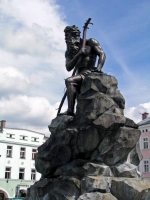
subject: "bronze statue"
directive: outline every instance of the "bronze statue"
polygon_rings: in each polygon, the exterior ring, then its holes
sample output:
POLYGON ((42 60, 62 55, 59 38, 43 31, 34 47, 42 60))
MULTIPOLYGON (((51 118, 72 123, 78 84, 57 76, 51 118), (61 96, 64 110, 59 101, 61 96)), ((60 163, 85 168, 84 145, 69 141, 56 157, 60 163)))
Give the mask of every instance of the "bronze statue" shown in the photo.
MULTIPOLYGON (((75 101, 76 97, 79 92, 82 82, 84 79, 86 74, 93 72, 98 72, 102 73, 102 71, 101 70, 104 64, 106 56, 98 41, 92 38, 91 38, 87 40, 84 38, 86 36, 84 35, 82 40, 80 37, 80 30, 74 25, 72 26, 68 26, 64 29, 65 35, 65 39, 67 47, 66 54, 65 52, 66 63, 66 67, 67 71, 71 71, 72 69, 76 68, 76 74, 66 79, 65 82, 67 88, 67 92, 68 108, 66 112, 60 114, 73 115, 74 115, 74 109, 75 101), (98 55, 99 58, 97 67, 95 67, 96 59, 98 55), (82 44, 85 43, 84 45, 82 44)), ((59 114, 61 108, 60 107, 58 114, 59 114)), ((91 20, 89 17, 89 21, 91 20)))

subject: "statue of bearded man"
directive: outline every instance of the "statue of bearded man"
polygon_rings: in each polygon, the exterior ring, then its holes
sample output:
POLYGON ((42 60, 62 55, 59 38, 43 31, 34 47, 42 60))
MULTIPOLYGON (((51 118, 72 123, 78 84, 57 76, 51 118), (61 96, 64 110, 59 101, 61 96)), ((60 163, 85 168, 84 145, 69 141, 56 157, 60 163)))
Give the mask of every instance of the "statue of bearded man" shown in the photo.
POLYGON ((80 32, 78 28, 74 25, 72 26, 68 26, 64 29, 65 35, 65 39, 67 47, 66 54, 65 52, 66 63, 66 67, 67 71, 71 71, 75 66, 77 70, 75 75, 66 79, 65 81, 67 89, 68 108, 66 112, 61 114, 71 115, 72 117, 74 114, 74 108, 76 96, 80 89, 82 82, 84 79, 86 74, 90 73, 94 71, 102 73, 101 70, 104 64, 106 56, 98 41, 92 38, 86 40, 86 44, 85 48, 82 48, 82 45, 83 41, 80 37, 80 32), (98 63, 96 68, 95 65, 97 57, 98 57, 98 63))

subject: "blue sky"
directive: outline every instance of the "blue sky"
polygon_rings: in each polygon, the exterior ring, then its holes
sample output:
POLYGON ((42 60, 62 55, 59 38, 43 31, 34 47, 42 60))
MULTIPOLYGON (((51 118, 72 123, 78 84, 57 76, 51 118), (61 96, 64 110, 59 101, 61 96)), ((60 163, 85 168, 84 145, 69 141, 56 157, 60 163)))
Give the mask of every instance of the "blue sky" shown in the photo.
MULTIPOLYGON (((7 127, 16 127, 25 128, 49 134, 47 127, 56 115, 56 110, 63 95, 65 85, 63 80, 71 74, 66 72, 64 54, 66 48, 63 31, 66 25, 77 25, 81 31, 86 20, 91 16, 94 26, 90 25, 89 29, 87 33, 87 38, 91 37, 97 39, 100 43, 106 55, 106 61, 103 70, 106 73, 115 76, 119 82, 118 88, 126 99, 126 104, 125 115, 138 122, 142 119, 140 113, 145 112, 150 112, 150 96, 149 92, 150 84, 150 0, 128 0, 124 1, 116 0, 111 1, 93 0, 32 0, 21 1, 19 0, 0 0, 0 82, 1 86, 0 91, 0 120, 5 119, 7 122, 7 127)), ((66 110, 66 104, 63 109, 66 110)))

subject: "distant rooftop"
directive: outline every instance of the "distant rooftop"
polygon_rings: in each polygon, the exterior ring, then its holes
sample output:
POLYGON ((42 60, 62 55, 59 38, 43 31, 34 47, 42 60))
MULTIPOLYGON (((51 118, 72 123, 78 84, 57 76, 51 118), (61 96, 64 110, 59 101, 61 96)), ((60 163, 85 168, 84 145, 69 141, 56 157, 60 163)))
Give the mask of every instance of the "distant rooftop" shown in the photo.
POLYGON ((26 129, 14 128, 7 128, 6 125, 6 120, 2 120, 1 122, 0 120, 0 131, 2 131, 4 129, 11 129, 16 130, 29 131, 31 132, 40 134, 46 136, 44 135, 46 134, 42 133, 39 132, 26 129))
POLYGON ((150 117, 147 118, 143 120, 136 124, 140 125, 139 126, 143 125, 150 124, 150 117))
POLYGON ((14 130, 21 130, 19 131, 23 130, 21 131, 27 131, 40 134, 42 135, 46 135, 43 133, 39 132, 26 129, 16 128, 11 128, 5 127, 6 131, 7 129, 14 130))

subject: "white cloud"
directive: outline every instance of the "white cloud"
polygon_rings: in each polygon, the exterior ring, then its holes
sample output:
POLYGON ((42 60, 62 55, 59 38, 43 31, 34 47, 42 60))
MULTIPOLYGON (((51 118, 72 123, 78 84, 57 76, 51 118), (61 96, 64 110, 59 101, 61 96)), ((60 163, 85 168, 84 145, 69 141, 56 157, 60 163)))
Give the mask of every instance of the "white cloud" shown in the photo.
MULTIPOLYGON (((0 2, 0 10, 4 19, 0 21, 2 28, 1 32, 0 45, 0 52, 2 56, 0 58, 0 65, 4 67, 13 66, 11 67, 17 68, 28 76, 32 83, 37 84, 44 83, 46 77, 52 80, 50 86, 56 83, 53 81, 54 77, 59 77, 59 80, 63 80, 67 76, 71 76, 66 72, 65 65, 65 58, 64 56, 65 48, 64 34, 63 30, 67 24, 64 21, 64 16, 61 11, 60 7, 52 0, 34 0, 32 1, 28 0, 23 3, 19 0, 11 0, 13 1, 6 0, 4 3, 0 2)), ((45 88, 48 86, 44 85, 42 86, 45 88)), ((58 87, 60 87, 59 82, 58 83, 58 87)), ((41 92, 43 96, 43 93, 41 88, 41 92)), ((32 93, 31 88, 30 91, 32 93)))
MULTIPOLYGON (((43 133, 47 135, 49 134, 48 126, 51 122, 51 120, 55 118, 57 114, 57 107, 58 109, 60 103, 58 101, 56 104, 52 105, 46 98, 42 97, 31 97, 24 95, 22 95, 14 96, 13 95, 8 98, 2 98, 0 101, 0 111, 1 109, 0 117, 1 119, 5 119, 7 122, 7 127, 18 128, 22 128, 40 132, 44 131, 43 133)), ((62 109, 62 112, 66 110, 66 105, 64 105, 62 109)))
POLYGON ((0 86, 1 84, 0 91, 2 96, 2 93, 6 95, 6 93, 19 92, 26 92, 29 87, 30 82, 27 76, 15 68, 11 67, 0 67, 0 86))
POLYGON ((38 34, 34 28, 30 28, 30 29, 25 27, 15 32, 12 31, 14 30, 8 30, 4 31, 2 37, 3 37, 3 41, 2 39, 1 44, 4 49, 12 52, 19 55, 20 54, 39 55, 43 56, 45 51, 47 54, 48 50, 48 47, 46 43, 46 37, 45 40, 42 40, 42 36, 38 34))
POLYGON ((53 71, 51 72, 38 71, 37 73, 32 74, 30 78, 32 83, 36 84, 34 85, 38 85, 42 84, 42 83, 45 78, 50 78, 48 79, 54 78, 54 74, 53 71))
POLYGON ((40 25, 46 27, 53 25, 53 27, 59 27, 59 24, 61 27, 62 21, 65 17, 63 13, 61 11, 60 7, 57 5, 55 0, 35 0, 29 1, 31 0, 25 0, 27 1, 23 2, 19 0, 15 0, 9 1, 11 0, 6 0, 2 2, 1 1, 0 7, 6 15, 13 17, 12 16, 16 19, 18 19, 25 24, 30 26, 31 25, 35 22, 36 22, 40 25))
POLYGON ((145 112, 146 112, 150 113, 150 102, 148 102, 146 103, 140 104, 136 107, 131 107, 125 110, 125 116, 132 119, 133 120, 137 123, 141 121, 142 120, 142 116, 141 114, 145 112))
POLYGON ((0 101, 1 116, 5 117, 3 118, 8 118, 13 120, 11 121, 16 121, 21 122, 19 121, 29 122, 33 121, 37 126, 44 125, 49 122, 50 122, 50 120, 56 116, 56 111, 54 106, 50 104, 50 103, 46 98, 42 97, 29 97, 25 95, 21 95, 15 96, 11 95, 8 99, 4 98, 3 97, 0 101))
POLYGON ((7 17, 7 23, 10 23, 10 26, 6 26, 2 33, 3 41, 3 47, 5 44, 7 49, 16 51, 22 53, 38 53, 50 51, 52 52, 53 49, 63 51, 61 50, 65 50, 65 46, 63 30, 66 24, 63 20, 64 18, 60 11, 59 7, 56 5, 55 1, 41 0, 27 0, 23 3, 19 0, 14 0, 12 1, 6 0, 5 3, 0 2, 0 8, 3 15, 7 17))
POLYGON ((59 6, 56 5, 55 1, 41 0, 34 0, 32 1, 28 0, 23 3, 19 0, 14 0, 12 1, 6 0, 5 3, 0 2, 0 10, 5 19, 0 21, 2 27, 6 27, 1 29, 1 36, 0 43, 1 53, 6 57, 0 59, 4 64, 8 63, 12 66, 17 67, 25 66, 24 70, 30 68, 41 66, 47 64, 54 70, 59 69, 60 72, 65 73, 64 67, 65 63, 64 53, 66 47, 64 39, 64 34, 63 30, 67 24, 64 21, 64 17, 59 6), (12 63, 9 63, 8 59, 9 61, 8 55, 12 63))
POLYGON ((32 69, 39 65, 39 64, 41 61, 41 57, 36 57, 29 55, 18 55, 11 52, 5 51, 7 50, 0 49, 0 66, 2 67, 6 67, 11 66, 19 69, 23 71, 25 71, 27 69, 28 72, 29 68, 33 68, 32 69))
MULTIPOLYGON (((0 107, 1 111, 0 118, 7 120, 7 124, 13 127, 33 129, 40 132, 46 130, 51 121, 57 114, 55 102, 51 103, 54 98, 60 100, 59 94, 55 94, 55 89, 52 93, 52 88, 56 88, 62 87, 61 85, 66 74, 65 67, 65 60, 64 56, 65 48, 64 33, 63 31, 66 25, 64 18, 64 14, 61 12, 61 8, 57 5, 55 0, 27 0, 23 2, 19 0, 6 0, 4 1, 0 1, 0 10, 1 14, 0 25, 1 32, 0 43, 0 81, 1 87, 0 92, 1 96, 0 103, 0 107)), ((59 92, 58 88, 57 93, 59 92)))

